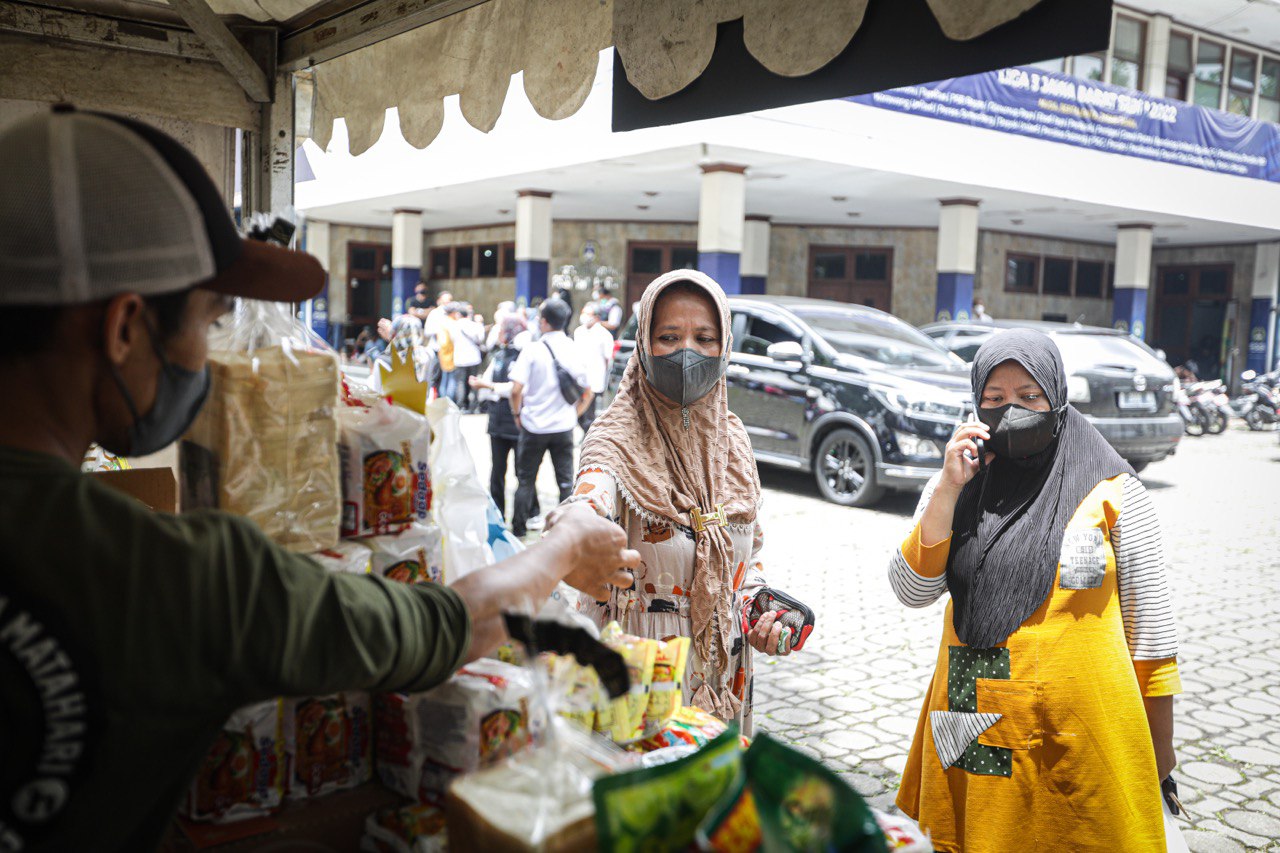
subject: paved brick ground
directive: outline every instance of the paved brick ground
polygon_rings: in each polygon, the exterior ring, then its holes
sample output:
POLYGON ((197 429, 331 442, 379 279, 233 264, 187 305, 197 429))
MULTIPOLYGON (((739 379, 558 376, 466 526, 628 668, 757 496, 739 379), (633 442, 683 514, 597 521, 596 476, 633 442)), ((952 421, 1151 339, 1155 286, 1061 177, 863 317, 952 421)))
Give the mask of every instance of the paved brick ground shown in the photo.
MULTIPOLYGON (((1192 851, 1280 850, 1280 599, 1280 448, 1276 434, 1233 430, 1222 436, 1184 440, 1178 455, 1143 472, 1165 527, 1175 610, 1181 631, 1181 668, 1185 693, 1176 700, 1178 776, 1191 821, 1182 825, 1192 851)), ((887 557, 906 533, 916 497, 892 494, 877 510, 844 509, 819 500, 808 476, 764 468, 766 560, 770 583, 808 601, 818 613, 818 629, 803 653, 787 659, 761 659, 756 689, 757 726, 824 760, 874 804, 886 809, 891 804, 935 658, 943 604, 912 611, 898 604, 886 582, 887 557)), ((483 448, 480 419, 467 418, 472 448, 483 448)), ((554 484, 543 480, 544 507, 554 504, 554 484)), ((479 451, 477 468, 487 477, 487 451, 479 451)))

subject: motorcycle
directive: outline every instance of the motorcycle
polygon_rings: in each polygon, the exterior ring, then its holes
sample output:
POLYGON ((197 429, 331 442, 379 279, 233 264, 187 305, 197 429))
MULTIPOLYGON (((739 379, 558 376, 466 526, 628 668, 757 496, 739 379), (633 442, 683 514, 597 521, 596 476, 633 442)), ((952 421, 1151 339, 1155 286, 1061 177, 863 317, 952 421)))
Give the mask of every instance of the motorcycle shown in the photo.
POLYGON ((1229 422, 1230 402, 1223 382, 1216 380, 1193 383, 1187 390, 1191 410, 1203 424, 1203 432, 1217 436, 1225 431, 1229 422))
POLYGON ((1201 411, 1193 407, 1186 389, 1179 383, 1175 383, 1173 396, 1176 409, 1184 424, 1184 433, 1189 436, 1195 437, 1204 435, 1206 425, 1206 421, 1201 411))
POLYGON ((1260 375, 1250 369, 1242 374, 1242 395, 1232 402, 1232 410, 1239 410, 1238 415, 1244 419, 1251 430, 1260 431, 1271 427, 1280 422, 1280 398, 1277 394, 1277 381, 1280 377, 1276 373, 1260 375))

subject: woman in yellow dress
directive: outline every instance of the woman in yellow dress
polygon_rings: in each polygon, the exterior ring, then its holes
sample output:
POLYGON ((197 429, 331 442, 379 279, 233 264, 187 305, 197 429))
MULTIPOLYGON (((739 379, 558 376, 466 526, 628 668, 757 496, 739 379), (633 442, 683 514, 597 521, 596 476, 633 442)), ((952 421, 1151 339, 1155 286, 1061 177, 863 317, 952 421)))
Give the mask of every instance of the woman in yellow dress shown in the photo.
POLYGON ((942 472, 929 483, 917 509, 914 527, 890 563, 890 581, 903 604, 921 608, 950 592, 934 677, 928 689, 897 799, 898 806, 931 833, 936 850, 975 853, 1014 851, 1165 851, 1161 785, 1175 764, 1172 742, 1172 696, 1180 691, 1176 633, 1169 601, 1159 524, 1147 492, 1134 473, 1085 418, 1067 404, 1065 372, 1056 345, 1038 331, 1012 330, 994 336, 974 357, 972 382, 978 420, 960 425, 947 447, 942 472))

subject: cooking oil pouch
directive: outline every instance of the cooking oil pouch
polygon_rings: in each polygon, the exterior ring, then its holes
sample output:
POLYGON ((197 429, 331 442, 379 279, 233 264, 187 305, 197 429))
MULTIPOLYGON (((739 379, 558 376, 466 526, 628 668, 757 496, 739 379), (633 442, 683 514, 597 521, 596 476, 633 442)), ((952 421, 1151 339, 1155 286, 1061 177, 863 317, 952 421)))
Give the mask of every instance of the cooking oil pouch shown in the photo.
POLYGON ((691 755, 670 763, 617 774, 597 780, 593 793, 599 850, 608 853, 684 851, 694 842, 696 831, 709 812, 725 795, 742 769, 742 752, 736 726, 730 726, 723 735, 691 755))

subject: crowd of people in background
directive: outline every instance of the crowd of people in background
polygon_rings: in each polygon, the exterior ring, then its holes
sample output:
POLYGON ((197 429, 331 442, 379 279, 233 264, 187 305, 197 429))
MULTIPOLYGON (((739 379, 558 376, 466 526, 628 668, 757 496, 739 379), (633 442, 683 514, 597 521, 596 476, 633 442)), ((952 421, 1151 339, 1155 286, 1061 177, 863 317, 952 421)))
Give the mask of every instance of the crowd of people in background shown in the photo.
POLYGON ((560 292, 528 306, 509 301, 499 303, 491 324, 468 303, 443 290, 432 299, 427 283, 419 282, 402 313, 365 328, 344 348, 346 362, 370 366, 374 388, 381 387, 379 364, 390 370, 394 354, 412 360, 421 380, 428 383, 433 397, 451 399, 465 413, 487 413, 492 460, 490 491, 499 509, 506 516, 506 478, 514 470, 519 482, 511 515, 512 531, 519 536, 542 525, 535 484, 537 473, 545 457, 550 456, 561 500, 567 499, 575 471, 574 459, 579 429, 584 436, 594 422, 613 367, 614 341, 623 321, 622 304, 607 291, 595 289, 575 317, 570 292, 560 292))

